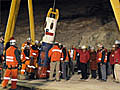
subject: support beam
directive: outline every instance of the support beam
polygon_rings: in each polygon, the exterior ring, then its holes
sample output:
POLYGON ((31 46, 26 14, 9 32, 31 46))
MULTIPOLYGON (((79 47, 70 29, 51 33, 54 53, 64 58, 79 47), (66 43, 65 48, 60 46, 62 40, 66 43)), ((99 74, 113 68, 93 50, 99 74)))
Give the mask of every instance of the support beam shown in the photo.
POLYGON ((119 29, 120 32, 120 0, 110 0, 114 13, 116 19, 119 29))
POLYGON ((4 39, 5 43, 4 41, 4 46, 6 46, 6 43, 9 41, 10 37, 11 27, 14 15, 15 12, 15 8, 17 0, 12 0, 11 5, 9 16, 6 29, 5 36, 5 41, 4 39))
POLYGON ((12 23, 10 35, 10 39, 12 37, 14 32, 16 20, 17 18, 20 6, 20 4, 21 0, 17 0, 15 8, 15 12, 14 17, 12 23))
POLYGON ((30 29, 32 44, 35 40, 35 36, 34 29, 34 22, 33 11, 32 0, 28 0, 28 4, 29 14, 29 18, 30 22, 29 20, 30 24, 30 29))

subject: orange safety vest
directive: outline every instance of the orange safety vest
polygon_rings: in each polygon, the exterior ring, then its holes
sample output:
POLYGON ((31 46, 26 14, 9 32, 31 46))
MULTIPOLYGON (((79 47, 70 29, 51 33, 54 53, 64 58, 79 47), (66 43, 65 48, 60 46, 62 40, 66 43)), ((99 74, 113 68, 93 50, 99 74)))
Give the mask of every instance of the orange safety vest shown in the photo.
POLYGON ((66 57, 64 61, 63 60, 63 56, 64 58, 63 53, 61 59, 62 62, 66 61, 70 61, 69 60, 67 49, 66 50, 66 57))
MULTIPOLYGON (((73 61, 77 60, 76 59, 76 53, 77 53, 75 49, 73 52, 73 61)), ((71 50, 69 50, 69 55, 71 55, 71 50)))
MULTIPOLYGON (((101 62, 102 56, 102 51, 98 52, 98 57, 97 61, 98 63, 101 62)), ((108 62, 107 61, 107 53, 105 51, 105 56, 104 63, 108 62)))
POLYGON ((10 46, 6 51, 6 66, 7 64, 8 68, 11 68, 11 65, 13 67, 17 67, 18 65, 18 61, 17 61, 14 53, 15 53, 16 48, 14 46, 10 46))
POLYGON ((39 51, 37 50, 33 50, 31 47, 30 52, 30 57, 33 56, 35 58, 39 57, 38 56, 39 51))
POLYGON ((24 62, 26 60, 30 60, 30 58, 26 56, 24 52, 22 52, 21 55, 21 61, 24 62))

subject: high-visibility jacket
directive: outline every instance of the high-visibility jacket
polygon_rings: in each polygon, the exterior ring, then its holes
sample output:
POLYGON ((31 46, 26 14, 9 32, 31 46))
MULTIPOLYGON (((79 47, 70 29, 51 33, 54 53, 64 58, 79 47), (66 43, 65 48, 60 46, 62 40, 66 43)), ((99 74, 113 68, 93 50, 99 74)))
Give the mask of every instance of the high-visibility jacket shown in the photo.
POLYGON ((100 50, 97 54, 97 62, 100 63, 106 63, 107 61, 107 52, 104 50, 100 50))
POLYGON ((114 51, 112 51, 109 57, 110 63, 112 66, 114 63, 114 51))
MULTIPOLYGON (((21 61, 24 62, 27 60, 30 60, 30 57, 28 56, 26 56, 25 52, 22 52, 21 55, 21 61)), ((29 51, 28 53, 30 53, 29 51)))
POLYGON ((62 62, 66 62, 67 61, 68 63, 69 60, 68 53, 66 48, 62 48, 62 56, 61 60, 62 62), (66 51, 63 51, 64 50, 66 51))
POLYGON ((9 67, 7 68, 16 67, 18 66, 18 61, 16 59, 15 54, 15 50, 18 49, 13 46, 11 46, 7 49, 6 54, 6 65, 9 67))
POLYGON ((56 45, 54 45, 53 48, 50 49, 48 53, 48 57, 51 58, 52 63, 54 61, 60 61, 62 56, 62 50, 60 50, 60 48, 56 45))
MULTIPOLYGON (((26 45, 27 46, 28 45, 27 42, 24 42, 22 45, 21 49, 22 53, 24 50, 26 45)), ((32 45, 32 44, 30 43, 29 45, 31 49, 32 45)))
POLYGON ((38 53, 39 53, 38 49, 35 49, 35 51, 32 47, 30 50, 30 57, 33 56, 31 57, 37 58, 38 57, 38 53))
POLYGON ((114 56, 114 63, 116 64, 120 64, 120 48, 116 50, 115 49, 114 56))
POLYGON ((76 53, 77 53, 75 49, 72 49, 70 51, 69 49, 69 54, 70 58, 73 58, 73 61, 76 60, 76 53), (71 51, 73 50, 73 56, 71 56, 71 51))

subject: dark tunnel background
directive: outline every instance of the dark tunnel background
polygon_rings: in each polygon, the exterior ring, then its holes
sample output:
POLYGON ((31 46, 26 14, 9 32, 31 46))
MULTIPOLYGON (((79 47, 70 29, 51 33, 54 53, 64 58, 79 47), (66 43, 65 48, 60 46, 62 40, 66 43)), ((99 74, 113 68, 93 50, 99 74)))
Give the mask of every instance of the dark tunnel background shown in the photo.
MULTIPOLYGON (((101 23, 104 24, 112 20, 113 16, 114 16, 113 13, 110 3, 110 0, 56 0, 56 9, 57 7, 60 11, 60 18, 59 20, 73 19, 83 17, 96 17, 101 19, 101 23)), ((48 10, 49 10, 50 7, 53 7, 53 4, 54 0, 33 0, 33 7, 35 20, 35 24, 38 24, 38 22, 44 21, 48 10), (38 16, 40 20, 37 21, 38 17, 37 19, 38 16)), ((6 25, 7 23, 7 21, 9 13, 11 2, 11 0, 0 0, 0 28, 2 24, 6 25)), ((18 20, 20 19, 19 17, 23 17, 24 16, 28 23, 29 25, 28 8, 27 0, 21 0, 20 10, 19 12, 18 20), (26 15, 23 14, 26 13, 26 15)))

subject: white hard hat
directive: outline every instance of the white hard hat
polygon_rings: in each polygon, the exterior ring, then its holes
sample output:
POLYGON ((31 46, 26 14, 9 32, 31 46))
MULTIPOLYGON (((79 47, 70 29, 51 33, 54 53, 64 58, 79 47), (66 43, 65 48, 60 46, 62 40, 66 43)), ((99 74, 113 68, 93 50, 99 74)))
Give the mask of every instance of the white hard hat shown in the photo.
POLYGON ((30 46, 28 45, 26 45, 25 48, 30 48, 30 46))
POLYGON ((59 45, 62 45, 60 42, 59 45))
POLYGON ((87 48, 84 44, 81 48, 82 49, 86 49, 87 48))
POLYGON ((59 44, 59 42, 55 42, 55 44, 59 44))
POLYGON ((104 46, 101 44, 96 45, 100 48, 102 48, 104 46))
POLYGON ((63 47, 66 47, 64 44, 63 47))
POLYGON ((113 45, 112 48, 115 48, 117 46, 113 45))
POLYGON ((16 44, 16 40, 15 39, 11 39, 13 40, 10 40, 10 45, 15 45, 16 44))
POLYGON ((120 40, 115 40, 115 44, 120 44, 120 40))
POLYGON ((39 44, 39 41, 37 40, 35 40, 35 44, 39 44))
POLYGON ((92 47, 90 49, 94 50, 96 48, 92 47))
POLYGON ((40 43, 41 45, 43 41, 40 41, 40 43))
POLYGON ((27 41, 32 39, 29 37, 28 36, 27 41))

